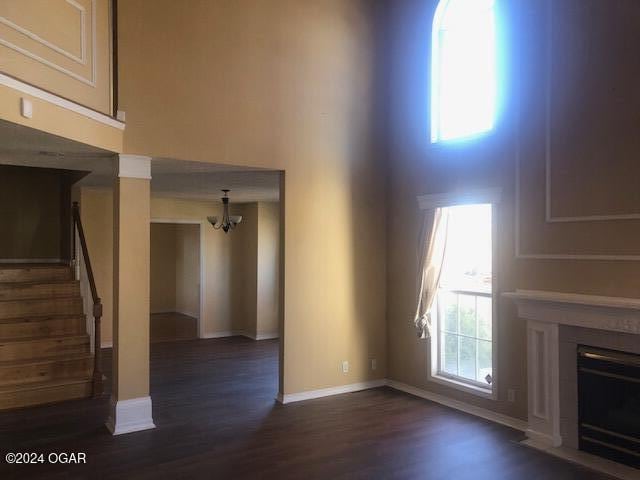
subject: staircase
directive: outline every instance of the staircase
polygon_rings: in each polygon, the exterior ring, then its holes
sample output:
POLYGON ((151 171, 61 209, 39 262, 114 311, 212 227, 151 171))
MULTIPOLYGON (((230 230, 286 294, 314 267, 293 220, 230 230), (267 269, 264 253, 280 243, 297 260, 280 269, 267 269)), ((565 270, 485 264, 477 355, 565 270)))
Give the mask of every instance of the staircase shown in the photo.
POLYGON ((90 339, 86 332, 86 324, 79 284, 74 278, 72 270, 68 265, 0 265, 0 410, 57 402, 65 400, 88 397, 92 394, 93 356, 90 352, 90 339))

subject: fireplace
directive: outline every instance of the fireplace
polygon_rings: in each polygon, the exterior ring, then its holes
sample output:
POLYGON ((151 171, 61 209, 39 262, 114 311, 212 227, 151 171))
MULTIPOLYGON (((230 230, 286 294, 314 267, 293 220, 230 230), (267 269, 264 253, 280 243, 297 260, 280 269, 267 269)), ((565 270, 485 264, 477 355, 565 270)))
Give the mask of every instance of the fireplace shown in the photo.
POLYGON ((640 469, 640 355, 580 345, 577 350, 578 380, 578 409, 579 449, 640 469))

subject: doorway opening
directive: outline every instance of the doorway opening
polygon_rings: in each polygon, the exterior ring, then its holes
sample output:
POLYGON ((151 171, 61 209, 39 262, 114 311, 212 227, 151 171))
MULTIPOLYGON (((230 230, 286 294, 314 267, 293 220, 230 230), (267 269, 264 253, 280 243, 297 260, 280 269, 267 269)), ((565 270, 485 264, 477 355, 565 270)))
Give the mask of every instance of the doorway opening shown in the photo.
POLYGON ((200 337, 200 323, 202 307, 202 227, 200 223, 179 222, 167 220, 155 219, 151 222, 150 234, 151 250, 150 267, 150 342, 158 342, 195 339, 200 337))

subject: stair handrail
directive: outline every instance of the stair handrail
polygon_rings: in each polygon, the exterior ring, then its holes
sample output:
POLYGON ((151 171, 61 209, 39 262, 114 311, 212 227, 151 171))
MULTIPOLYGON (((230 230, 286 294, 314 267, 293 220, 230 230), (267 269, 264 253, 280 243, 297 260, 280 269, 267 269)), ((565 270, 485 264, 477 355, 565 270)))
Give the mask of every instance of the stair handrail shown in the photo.
POLYGON ((103 376, 101 370, 101 319, 103 312, 103 308, 101 300, 98 294, 92 267, 82 223, 80 214, 80 210, 78 202, 73 202, 72 209, 72 214, 74 233, 72 236, 73 241, 72 256, 74 266, 76 263, 76 238, 75 231, 77 231, 83 258, 91 293, 93 304, 94 330, 94 364, 92 384, 92 393, 93 397, 100 396, 103 392, 103 376))

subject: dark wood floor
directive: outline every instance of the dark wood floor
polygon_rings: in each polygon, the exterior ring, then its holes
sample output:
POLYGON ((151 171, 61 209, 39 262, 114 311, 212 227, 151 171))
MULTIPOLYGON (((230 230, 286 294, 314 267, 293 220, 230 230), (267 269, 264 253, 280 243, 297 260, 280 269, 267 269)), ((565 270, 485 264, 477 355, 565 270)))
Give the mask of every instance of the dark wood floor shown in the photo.
MULTIPOLYGON (((173 478, 240 479, 272 478, 285 479, 417 479, 442 480, 555 479, 591 480, 605 477, 520 445, 522 433, 387 388, 383 388, 282 406, 275 403, 277 376, 277 340, 256 342, 238 337, 224 339, 202 340, 154 344, 151 349, 153 414, 158 429, 113 438, 102 425, 108 409, 108 399, 75 401, 52 406, 0 413, 0 478, 95 479, 173 478), (87 452, 87 466, 7 465, 2 458, 8 452, 87 452)), ((105 355, 105 363, 109 365, 110 355, 105 355)))
POLYGON ((196 339, 198 336, 198 319, 181 313, 169 312, 171 313, 155 313, 150 315, 150 336, 151 342, 159 342, 196 339))

